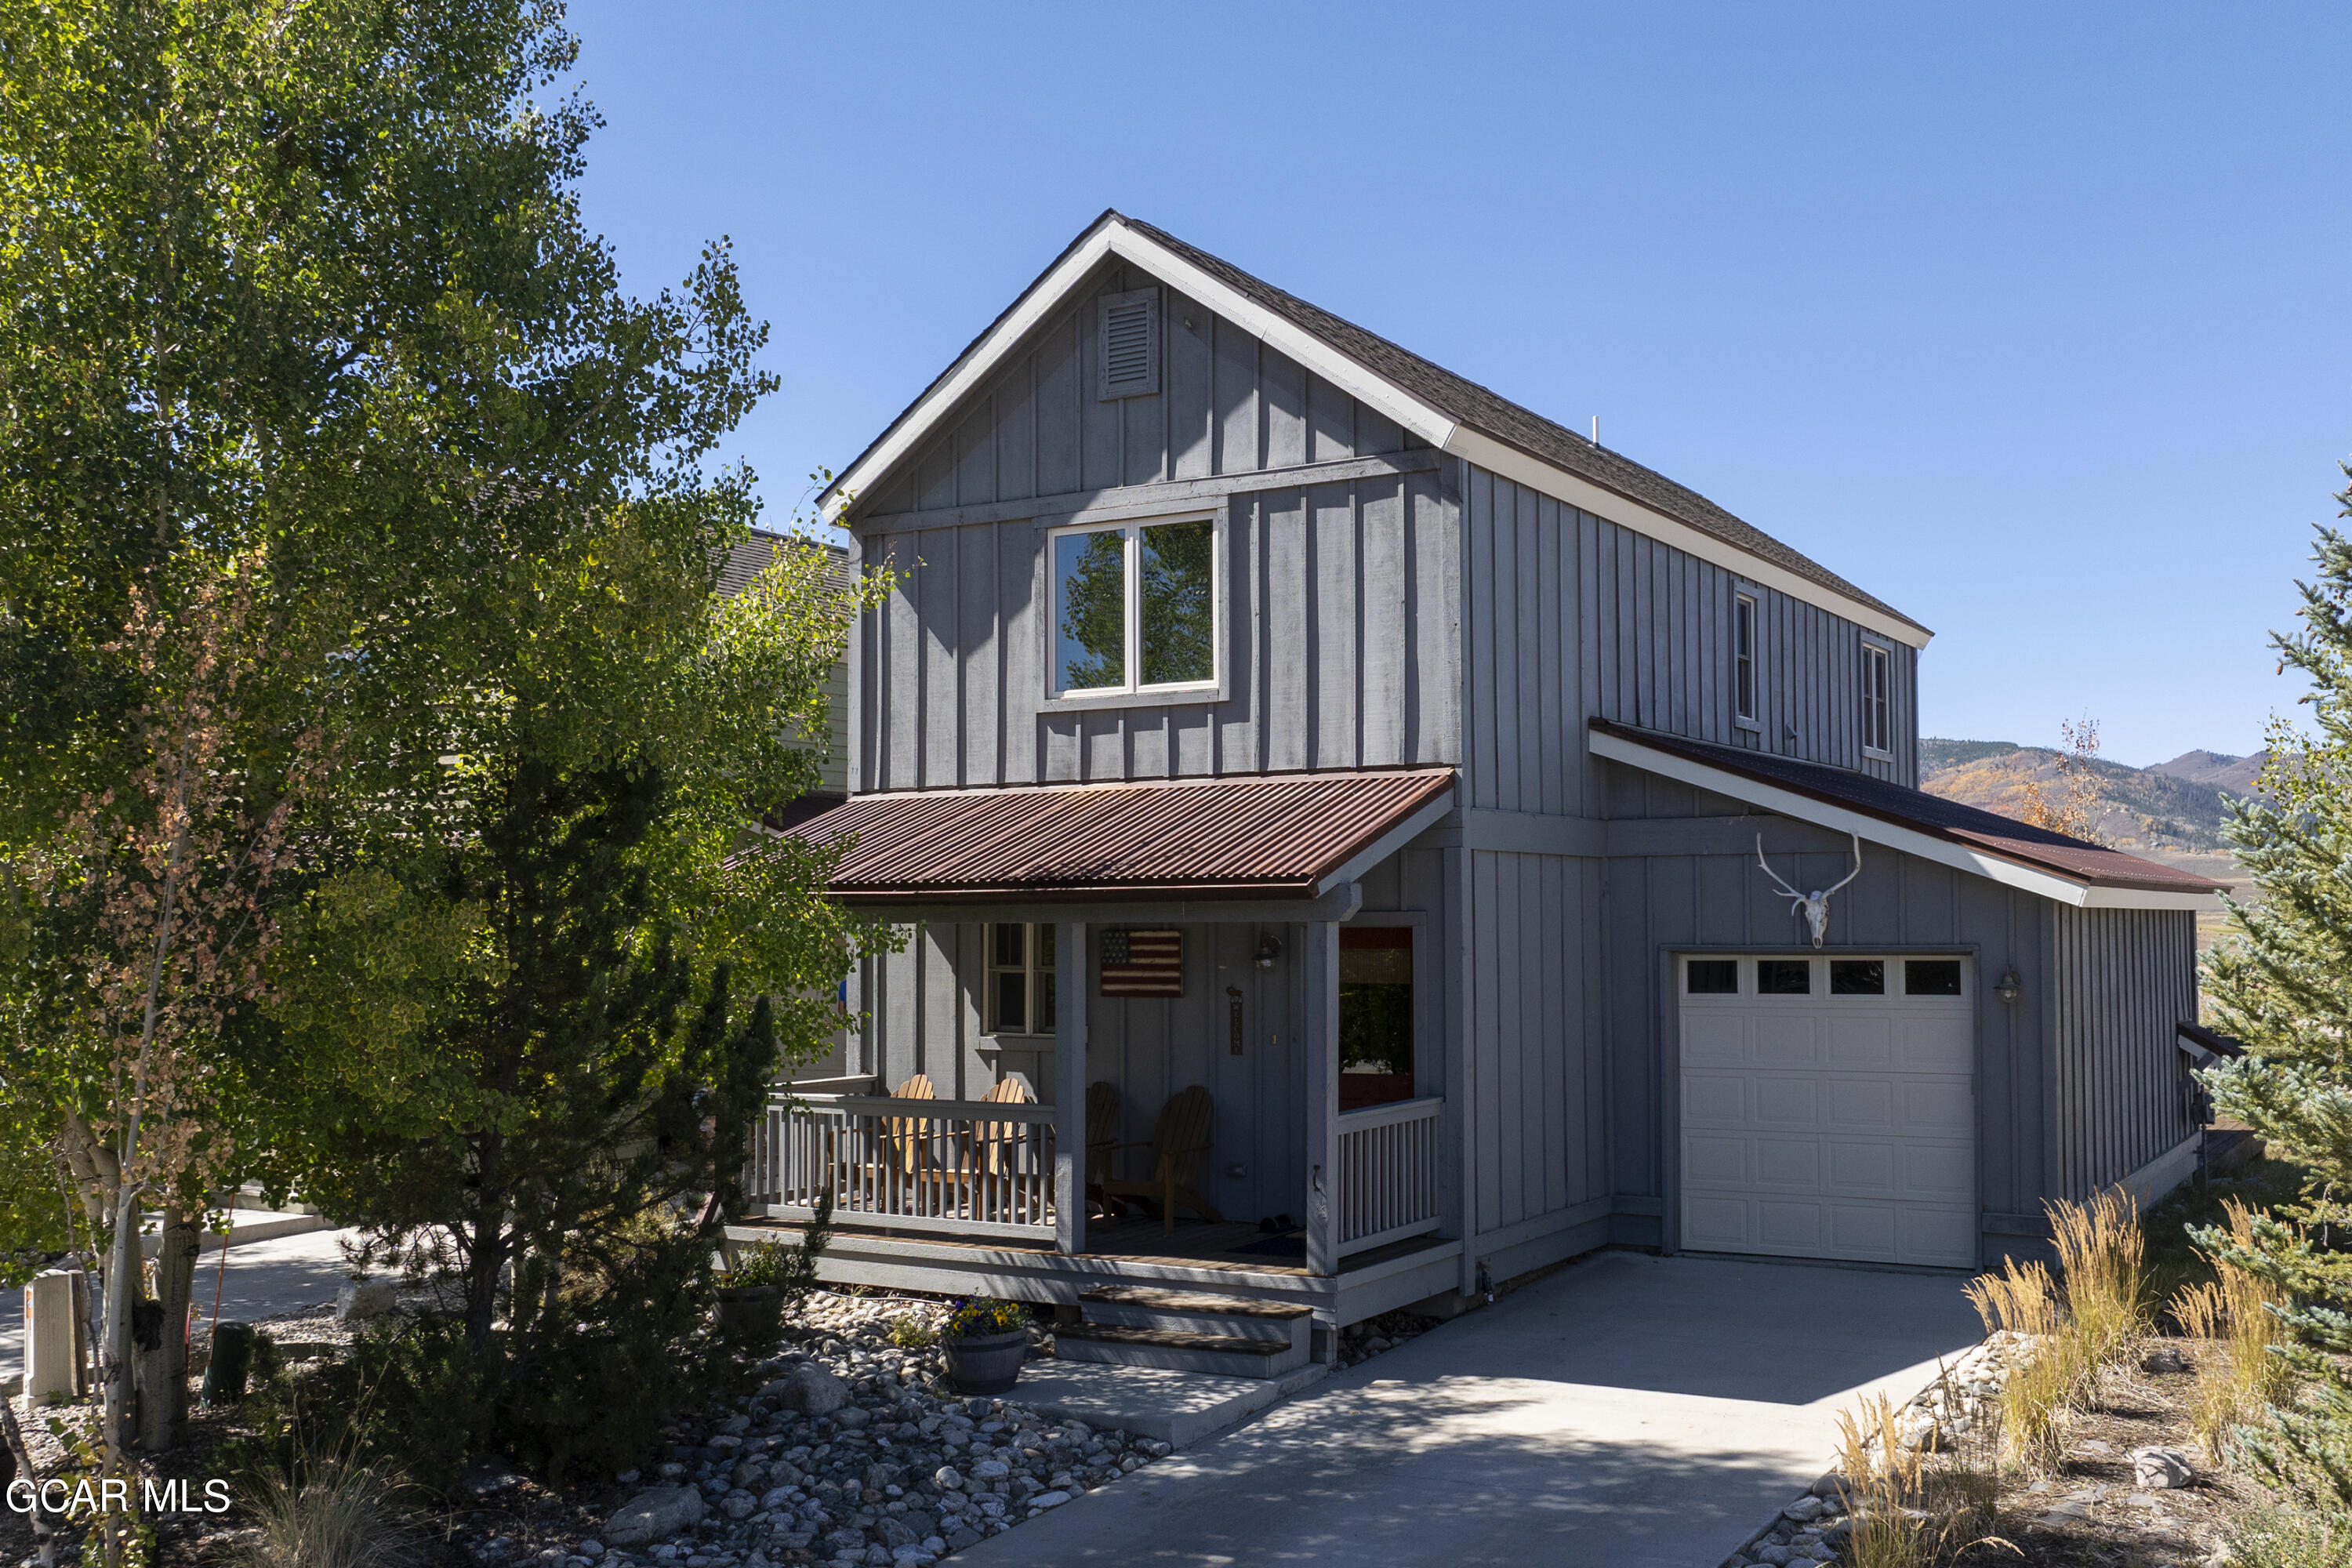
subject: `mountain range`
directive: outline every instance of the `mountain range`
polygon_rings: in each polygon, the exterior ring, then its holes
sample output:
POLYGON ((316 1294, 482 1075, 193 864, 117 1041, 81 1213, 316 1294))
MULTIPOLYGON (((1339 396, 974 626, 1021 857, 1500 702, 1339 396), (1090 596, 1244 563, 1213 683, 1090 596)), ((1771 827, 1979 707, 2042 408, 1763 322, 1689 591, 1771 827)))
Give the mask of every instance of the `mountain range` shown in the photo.
MULTIPOLYGON (((2169 761, 2141 769, 2095 758, 2088 765, 2097 784, 2099 837, 2117 847, 2166 861, 2185 862, 2228 854, 2220 834, 2231 798, 2252 795, 2268 753, 2242 756, 2195 749, 2169 761)), ((1924 739, 1919 743, 1920 787, 1927 792, 2015 817, 2024 815, 2027 783, 2035 783, 2053 799, 2063 794, 2056 751, 2007 742, 1924 739)))

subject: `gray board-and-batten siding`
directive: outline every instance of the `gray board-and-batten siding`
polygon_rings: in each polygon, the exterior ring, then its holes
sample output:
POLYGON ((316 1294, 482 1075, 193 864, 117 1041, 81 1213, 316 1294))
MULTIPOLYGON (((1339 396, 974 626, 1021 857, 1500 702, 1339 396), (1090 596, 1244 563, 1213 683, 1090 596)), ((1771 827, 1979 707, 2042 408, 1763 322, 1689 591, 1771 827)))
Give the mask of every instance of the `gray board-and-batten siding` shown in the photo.
MULTIPOLYGON (((1660 951, 1675 941, 1794 946, 1792 921, 1752 869, 1752 831, 1815 854, 1786 875, 1843 874, 1832 837, 1718 801, 1706 853, 1685 852, 1640 774, 1589 757, 1581 736, 1593 716, 1916 782, 1916 651, 1891 642, 1894 754, 1860 751, 1860 627, 1839 616, 1411 440, 1387 420, 1229 322, 1171 291, 1162 394, 1106 402, 1089 385, 1094 312, 1086 301, 1047 321, 936 437, 853 509, 864 561, 898 573, 896 591, 854 638, 853 756, 859 789, 923 789, 1442 763, 1462 770, 1462 816, 1399 858, 1424 861, 1390 898, 1426 921, 1446 999, 1431 1033, 1451 1101, 1472 1119, 1462 1183, 1476 1253, 1498 1268, 1612 1239, 1656 1242, 1664 1234, 1671 1142, 1660 951), (1221 508, 1227 530, 1223 699, 1058 710, 1045 700, 1046 525, 1083 514, 1145 513, 1221 508), (1751 729, 1730 713, 1732 596, 1743 591, 1759 603, 1760 713, 1751 729)), ((1234 1208, 1297 1212, 1294 1063, 1216 1059, 1222 1032, 1206 972, 1181 1003, 1089 1003, 1099 1072, 1124 1084, 1125 1133, 1144 1136, 1160 1097, 1193 1056, 1219 1101, 1220 1165, 1246 1164, 1234 1208)), ((977 926, 937 927, 861 977, 869 1009, 858 1066, 895 1080, 917 1064, 965 1094, 1003 1072, 1008 1050, 981 1031, 977 926)), ((2017 963, 2033 997, 2055 994, 2053 917, 2042 900, 1909 858, 1877 851, 1848 909, 1892 900, 1866 945, 1954 944, 2017 963)), ((1981 1172, 1988 1213, 2027 1213, 2070 1179, 2050 1166, 2057 1100, 2037 1054, 2046 1031, 1985 1004, 1981 1172)), ((1265 977, 1244 982, 1253 1020, 1290 1016, 1297 1005, 1265 977)), ((1252 928, 1196 926, 1202 963, 1252 928)), ((1138 287, 1142 275, 1114 263, 1094 291, 1138 287)), ((2135 1121, 2108 1142, 2135 1148, 2164 1134, 2135 1121)), ((2122 1059, 2085 1043, 2083 1083, 2122 1059)))
MULTIPOLYGON (((1211 1089, 1216 1148, 1194 1184, 1231 1219, 1303 1213, 1307 1170, 1307 1002, 1297 982, 1304 933, 1297 927, 1236 922, 1177 924, 1182 935, 1182 994, 1178 998, 1106 998, 1093 979, 1097 952, 1087 953, 1087 1080, 1111 1083, 1120 1093, 1120 1142, 1146 1142, 1168 1097, 1193 1082, 1211 1089), (1232 1049, 1228 987, 1242 994, 1243 1049, 1232 1049), (1281 941, 1283 955, 1263 968, 1255 960, 1260 936, 1267 932, 1281 941)), ((1050 1036, 994 1036, 985 1031, 983 926, 930 921, 915 932, 904 952, 864 960, 868 1007, 851 1070, 879 1075, 886 1089, 919 1071, 929 1075, 940 1098, 978 1099, 1003 1077, 1020 1075, 1041 1101, 1055 1098, 1054 1042, 1050 1036)), ((1427 1046, 1416 1065, 1422 1094, 1445 1093, 1447 997, 1454 991, 1443 956, 1460 943, 1448 923, 1443 853, 1409 847, 1374 868, 1364 879, 1355 924, 1410 923, 1414 928, 1417 1030, 1427 1046)), ((1121 1174, 1148 1175, 1149 1154, 1140 1149, 1121 1156, 1121 1174)))
MULTIPOLYGON (((2193 912, 2081 909, 1893 849, 1864 844, 1863 875, 1831 901, 1826 952, 1947 951, 1970 955, 1977 968, 1979 1184, 1988 1261, 2018 1238, 2042 1236, 2044 1200, 2084 1197, 2137 1173, 2194 1135, 2172 1034, 2176 1020, 2196 1016, 2193 912), (2001 976, 2014 969, 2021 994, 2013 1005, 1994 994, 2001 976)), ((1660 1221, 1620 1220, 1618 1238, 1672 1242, 1663 1218, 1675 1211, 1678 1060, 1671 957, 1685 952, 1810 952, 1801 921, 1756 869, 1757 833, 1780 875, 1799 887, 1830 886, 1851 868, 1852 847, 1841 835, 1748 809, 1674 781, 1611 763, 1612 805, 1622 818, 1683 819, 1699 852, 1611 858, 1605 929, 1611 1014, 1597 1033, 1611 1043, 1612 1177, 1618 1194, 1655 1194, 1660 1221)))
MULTIPOLYGON (((1842 837, 1611 763, 1612 798, 1646 815, 1618 820, 1588 855, 1525 853, 1465 847, 1461 826, 1440 826, 1366 877, 1362 921, 1409 919, 1417 923, 1421 1092, 1444 1094, 1466 1132, 1447 1232, 1473 1234, 1465 1272, 1485 1260, 1496 1279, 1604 1242, 1674 1246, 1678 1065, 1672 956, 1685 952, 1810 952, 1801 921, 1754 867, 1758 837, 1783 876, 1806 887, 1833 883, 1851 865, 1842 837)), ((1964 952, 1977 966, 1979 1197, 1988 1260, 2041 1233, 2041 1205, 2121 1181, 2192 1135, 2169 1043, 2172 1018, 2194 1016, 2193 915, 2176 911, 2080 910, 1923 858, 1866 844, 1863 876, 1832 901, 1826 952, 1964 952), (2012 967, 2022 992, 2013 1005, 1992 993, 2012 967)), ((1146 1139, 1165 1096, 1190 1081, 1208 1085, 1217 1106, 1217 1150, 1206 1191, 1234 1216, 1299 1212, 1304 1177, 1305 1064, 1291 1048, 1306 1024, 1290 963, 1299 932, 1281 928, 1286 957, 1266 971, 1250 963, 1259 927, 1186 924, 1186 990, 1170 1001, 1088 998, 1089 1077, 1120 1086, 1124 1140, 1146 1139), (1229 1053, 1225 986, 1244 994, 1245 1052, 1229 1053)), ((856 1068, 894 1082, 924 1070, 945 1094, 972 1098, 1016 1065, 1044 1096, 1053 1092, 1050 1041, 992 1037, 983 1029, 980 926, 931 924, 904 952, 868 961, 869 1011, 856 1068)))
POLYGON ((1598 816, 1581 727, 1595 716, 1915 781, 1916 650, 1890 642, 1895 752, 1881 760, 1860 752, 1860 627, 1843 618, 1413 442, 1391 421, 1198 303, 1167 293, 1163 393, 1107 401, 1094 395, 1094 295, 1145 285, 1145 274, 1114 261, 1076 304, 1036 326, 1020 352, 849 514, 866 563, 895 572, 898 589, 854 638, 853 749, 861 789, 957 787, 1442 763, 1462 766, 1471 805, 1508 811, 1598 816), (1042 527, 1081 513, 1164 505, 1171 511, 1218 507, 1227 517, 1223 699, 1061 709, 1045 699, 1050 587, 1042 527), (1752 730, 1732 719, 1729 629, 1734 593, 1750 592, 1759 605, 1760 713, 1752 730))

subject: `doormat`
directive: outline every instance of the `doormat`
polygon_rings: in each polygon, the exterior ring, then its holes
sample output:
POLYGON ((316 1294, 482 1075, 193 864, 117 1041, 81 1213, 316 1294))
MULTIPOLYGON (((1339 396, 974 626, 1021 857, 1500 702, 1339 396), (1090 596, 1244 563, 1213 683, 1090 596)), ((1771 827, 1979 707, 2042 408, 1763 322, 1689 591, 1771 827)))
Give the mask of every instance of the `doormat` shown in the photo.
POLYGON ((1270 1237, 1226 1249, 1232 1253, 1298 1258, 1303 1259, 1306 1255, 1304 1232, 1291 1234, 1270 1237))

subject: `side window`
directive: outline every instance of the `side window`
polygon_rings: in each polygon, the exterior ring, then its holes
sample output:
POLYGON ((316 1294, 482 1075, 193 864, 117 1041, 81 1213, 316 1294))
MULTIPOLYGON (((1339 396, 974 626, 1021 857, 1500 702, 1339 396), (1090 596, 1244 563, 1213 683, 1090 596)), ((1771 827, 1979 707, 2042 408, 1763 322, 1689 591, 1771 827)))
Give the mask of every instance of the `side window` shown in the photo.
POLYGON ((1759 719, 1757 637, 1757 600, 1744 593, 1735 596, 1733 633, 1735 719, 1753 724, 1759 719))
POLYGON ((1055 1026, 1055 928, 1051 924, 990 924, 984 931, 987 957, 987 1029, 992 1034, 1031 1035, 1052 1033, 1055 1026))
POLYGON ((1414 1098, 1414 1066, 1412 927, 1342 927, 1339 932, 1339 1108, 1343 1112, 1414 1098))
POLYGON ((1864 752, 1881 755, 1892 754, 1891 677, 1891 658, 1888 648, 1864 642, 1862 648, 1862 680, 1861 701, 1862 741, 1864 752))
POLYGON ((1055 602, 1049 670, 1054 697, 1204 689, 1218 683, 1217 524, 1213 518, 1189 518, 1065 530, 1049 536, 1055 602))

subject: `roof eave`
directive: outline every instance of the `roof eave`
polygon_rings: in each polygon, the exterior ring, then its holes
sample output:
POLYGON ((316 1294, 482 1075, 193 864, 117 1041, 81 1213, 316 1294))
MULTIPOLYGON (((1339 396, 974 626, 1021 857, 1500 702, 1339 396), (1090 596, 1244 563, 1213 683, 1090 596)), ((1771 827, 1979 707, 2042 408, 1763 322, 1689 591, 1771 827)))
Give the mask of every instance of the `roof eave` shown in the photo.
POLYGON ((1593 754, 1653 772, 1774 812, 1945 865, 2075 908, 2214 911, 2221 908, 2217 893, 2081 879, 1887 819, 1847 802, 1830 800, 1797 786, 1758 779, 1662 746, 1652 745, 1597 721, 1588 731, 1588 743, 1593 754))
POLYGON ((1306 330, 1260 305, 1131 226, 1116 209, 1107 209, 818 497, 819 510, 830 521, 842 521, 844 505, 917 447, 933 424, 982 382, 1102 261, 1114 255, 1132 261, 1398 423, 1433 447, 1445 448, 1456 422, 1306 330))
POLYGON ((1914 648, 1925 647, 1933 632, 1886 605, 1858 598, 1667 513, 1606 484, 1570 471, 1512 443, 1508 438, 1433 406, 1300 324, 1248 297, 1139 229, 1116 209, 1106 209, 818 496, 819 511, 829 521, 845 523, 847 508, 926 438, 934 425, 976 387, 1110 255, 1132 260, 1434 447, 1808 603, 1914 648))

